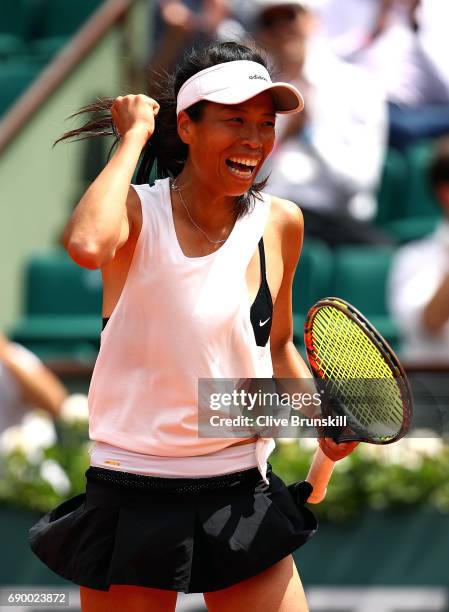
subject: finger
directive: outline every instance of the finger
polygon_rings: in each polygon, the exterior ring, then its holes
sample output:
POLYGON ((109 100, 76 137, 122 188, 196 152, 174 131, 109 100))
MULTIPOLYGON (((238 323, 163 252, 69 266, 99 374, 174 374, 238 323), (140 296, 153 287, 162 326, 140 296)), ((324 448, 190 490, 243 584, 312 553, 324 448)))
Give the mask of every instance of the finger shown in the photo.
POLYGON ((155 116, 158 114, 160 107, 159 103, 155 100, 151 98, 147 97, 146 96, 146 100, 150 105, 152 109, 155 116))
POLYGON ((118 105, 122 102, 123 98, 122 96, 119 96, 114 99, 116 100, 114 100, 111 108, 114 109, 116 109, 118 105))
POLYGON ((147 103, 151 105, 152 106, 159 106, 158 102, 152 98, 144 94, 137 94, 135 97, 142 101, 147 103))
POLYGON ((341 459, 350 454, 359 443, 355 441, 347 442, 337 443, 333 440, 329 438, 325 438, 320 440, 320 445, 324 453, 331 459, 335 461, 341 459))

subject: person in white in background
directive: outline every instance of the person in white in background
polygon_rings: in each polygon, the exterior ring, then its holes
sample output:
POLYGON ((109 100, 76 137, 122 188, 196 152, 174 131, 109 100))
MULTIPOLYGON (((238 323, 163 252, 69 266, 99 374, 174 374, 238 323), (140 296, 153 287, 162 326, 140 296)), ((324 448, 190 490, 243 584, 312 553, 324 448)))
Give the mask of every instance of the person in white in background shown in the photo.
POLYGON ((444 216, 435 232, 426 238, 401 247, 395 257, 390 274, 388 286, 388 299, 391 312, 401 329, 403 343, 401 355, 404 362, 419 371, 412 376, 415 403, 413 427, 431 429, 440 435, 449 437, 449 391, 446 371, 441 373, 429 371, 429 366, 449 366, 449 137, 441 140, 429 169, 429 177, 444 216))
POLYGON ((19 424, 27 413, 34 408, 42 408, 56 418, 59 414, 63 402, 67 397, 68 393, 64 386, 50 370, 31 352, 19 344, 10 341, 0 332, 0 432, 11 426, 19 424))
POLYGON ((431 38, 440 38, 441 30, 437 24, 447 16, 447 3, 441 2, 437 3, 424 0, 341 0, 328 0, 322 11, 324 30, 331 40, 332 48, 342 58, 353 62, 367 69, 385 88, 389 101, 406 106, 418 106, 429 103, 447 102, 449 98, 448 84, 438 74, 438 65, 443 69, 443 49, 427 41, 431 38), (429 45, 429 53, 425 52, 429 45))
POLYGON ((67 475, 57 461, 49 458, 45 459, 43 450, 57 443, 57 437, 54 421, 61 419, 67 423, 80 422, 88 422, 87 396, 80 393, 69 395, 65 387, 53 373, 30 351, 21 345, 10 341, 0 332, 0 474, 2 473, 4 462, 10 454, 18 451, 22 453, 31 464, 40 463, 40 474, 54 489, 59 495, 67 495, 71 486, 67 475))
POLYGON ((321 10, 323 30, 336 54, 366 71, 383 89, 390 105, 390 141, 393 146, 402 149, 420 138, 433 137, 449 132, 449 71, 447 67, 447 39, 446 26, 449 13, 448 3, 439 0, 332 0, 327 0, 321 10))
POLYGON ((300 117, 283 117, 277 124, 278 143, 269 163, 271 189, 300 205, 304 215, 306 233, 324 239, 332 246, 341 243, 389 244, 391 240, 366 222, 374 215, 376 207, 374 192, 378 184, 385 153, 387 120, 386 103, 382 93, 361 70, 340 60, 334 55, 320 32, 318 11, 320 0, 257 0, 254 18, 254 29, 257 40, 268 50, 282 79, 295 83, 302 88, 305 98, 305 113, 300 117))
POLYGON ((435 363, 443 361, 449 365, 449 137, 441 140, 429 169, 429 175, 436 196, 441 206, 443 217, 435 232, 424 239, 407 244, 399 249, 394 260, 390 275, 388 289, 390 309, 401 328, 403 335, 403 358, 408 361, 435 363))

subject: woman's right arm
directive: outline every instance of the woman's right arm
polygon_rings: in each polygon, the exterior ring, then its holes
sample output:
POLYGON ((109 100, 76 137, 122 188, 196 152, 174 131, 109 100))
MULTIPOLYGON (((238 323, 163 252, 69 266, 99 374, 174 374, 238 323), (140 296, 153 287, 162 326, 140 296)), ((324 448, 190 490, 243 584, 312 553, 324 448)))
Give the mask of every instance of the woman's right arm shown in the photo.
POLYGON ((154 132, 154 125, 159 106, 155 100, 142 95, 130 96, 116 98, 111 110, 113 120, 121 137, 118 148, 103 170, 87 190, 75 208, 64 230, 63 239, 64 245, 71 258, 80 266, 92 269, 101 268, 113 259, 116 253, 126 242, 130 234, 131 215, 127 214, 130 209, 130 201, 134 194, 130 184, 143 147, 154 132))

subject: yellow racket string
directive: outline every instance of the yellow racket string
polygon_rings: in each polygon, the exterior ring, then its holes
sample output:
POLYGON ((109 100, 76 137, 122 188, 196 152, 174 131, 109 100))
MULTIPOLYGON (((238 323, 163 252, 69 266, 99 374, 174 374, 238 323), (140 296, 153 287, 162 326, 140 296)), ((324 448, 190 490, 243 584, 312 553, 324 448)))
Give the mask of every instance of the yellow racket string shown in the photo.
POLYGON ((341 396, 348 411, 359 426, 367 429, 373 436, 381 438, 392 437, 399 431, 403 421, 403 405, 401 393, 392 370, 377 347, 357 324, 336 308, 324 306, 316 312, 313 322, 314 357, 321 370, 324 379, 333 381, 336 388, 341 390, 341 396), (364 400, 368 393, 369 397, 364 400))

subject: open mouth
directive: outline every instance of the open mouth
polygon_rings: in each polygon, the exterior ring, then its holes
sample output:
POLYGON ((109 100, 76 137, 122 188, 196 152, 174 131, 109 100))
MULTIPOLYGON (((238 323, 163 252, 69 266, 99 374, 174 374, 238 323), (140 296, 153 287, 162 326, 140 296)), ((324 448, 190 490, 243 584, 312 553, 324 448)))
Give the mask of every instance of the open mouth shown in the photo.
POLYGON ((255 160, 241 158, 237 158, 233 157, 226 160, 226 163, 232 173, 236 176, 243 178, 250 178, 253 174, 259 162, 255 160))

